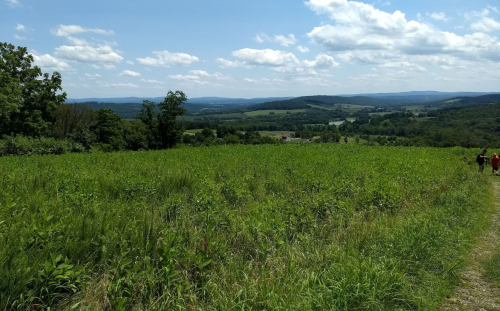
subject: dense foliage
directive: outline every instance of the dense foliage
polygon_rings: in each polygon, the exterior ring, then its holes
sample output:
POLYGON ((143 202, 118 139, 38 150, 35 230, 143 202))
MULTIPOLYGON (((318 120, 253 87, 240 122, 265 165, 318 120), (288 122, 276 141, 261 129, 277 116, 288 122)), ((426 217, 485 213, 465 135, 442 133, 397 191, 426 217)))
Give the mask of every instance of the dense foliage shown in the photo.
MULTIPOLYGON (((452 149, 370 147, 353 145, 291 145, 275 146, 229 146, 149 152, 20 157, 0 157, 0 275, 0 310, 27 310, 35 307, 80 310, 263 310, 433 310, 454 284, 465 253, 489 211, 487 182, 469 168, 467 159, 473 162, 476 150, 452 149)), ((204 136, 216 135, 206 130, 204 136)))
POLYGON ((432 111, 427 114, 427 119, 417 118, 411 113, 395 113, 370 117, 358 118, 355 122, 342 124, 339 128, 342 133, 348 135, 378 135, 393 136, 392 143, 403 145, 410 145, 444 147, 462 146, 468 148, 500 147, 500 103, 470 107, 452 108, 432 111))
POLYGON ((5 134, 9 135, 12 133, 35 137, 46 136, 51 133, 51 128, 55 120, 55 109, 66 100, 66 93, 57 94, 62 90, 61 84, 62 84, 61 76, 58 72, 54 72, 51 77, 48 73, 43 74, 38 66, 32 66, 33 56, 27 52, 27 48, 21 47, 16 48, 10 44, 0 42, 0 135, 5 134))

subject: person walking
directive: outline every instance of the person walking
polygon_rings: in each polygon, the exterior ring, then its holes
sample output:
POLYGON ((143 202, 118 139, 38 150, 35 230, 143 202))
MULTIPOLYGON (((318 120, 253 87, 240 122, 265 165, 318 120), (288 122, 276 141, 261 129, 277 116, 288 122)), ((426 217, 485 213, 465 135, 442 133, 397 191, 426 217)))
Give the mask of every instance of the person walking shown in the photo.
POLYGON ((486 155, 487 151, 485 148, 482 153, 481 153, 477 156, 476 161, 477 162, 479 166, 479 170, 478 170, 481 174, 484 170, 485 159, 488 157, 486 155))
POLYGON ((495 175, 493 176, 498 175, 498 171, 500 159, 496 153, 494 153, 493 157, 491 158, 492 170, 492 174, 495 175))

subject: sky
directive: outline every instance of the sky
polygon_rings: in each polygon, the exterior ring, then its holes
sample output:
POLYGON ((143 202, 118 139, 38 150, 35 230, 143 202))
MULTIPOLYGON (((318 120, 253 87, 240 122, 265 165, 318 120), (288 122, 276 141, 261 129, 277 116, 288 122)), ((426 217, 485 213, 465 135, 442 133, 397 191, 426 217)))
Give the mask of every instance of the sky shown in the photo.
POLYGON ((63 88, 70 98, 141 96, 146 97, 165 96, 168 90, 183 90, 189 98, 208 96, 248 98, 284 96, 351 94, 434 90, 439 91, 461 91, 500 92, 500 3, 496 0, 389 0, 365 1, 329 0, 104 0, 71 1, 65 0, 0 0, 0 41, 28 48, 38 66, 45 72, 59 71, 62 75, 63 88))

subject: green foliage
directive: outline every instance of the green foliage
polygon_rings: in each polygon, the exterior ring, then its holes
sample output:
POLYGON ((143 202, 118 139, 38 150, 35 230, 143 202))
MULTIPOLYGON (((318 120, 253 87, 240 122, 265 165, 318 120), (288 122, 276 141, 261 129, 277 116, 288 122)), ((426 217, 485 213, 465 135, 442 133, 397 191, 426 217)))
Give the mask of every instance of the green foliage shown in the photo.
POLYGON ((151 152, 74 154, 60 156, 8 157, 0 158, 0 267, 0 309, 28 309, 36 303, 50 309, 135 310, 219 310, 242 309, 290 310, 402 310, 433 309, 457 281, 457 273, 474 236, 478 234, 489 211, 486 179, 471 170, 463 157, 473 159, 478 150, 386 147, 369 147, 352 144, 286 144, 279 146, 221 146, 209 148, 185 148, 151 152))
POLYGON ((70 153, 79 153, 85 151, 85 147, 80 144, 66 140, 58 140, 51 138, 42 137, 38 138, 25 137, 21 135, 18 135, 14 137, 4 135, 0 142, 0 156, 14 155, 18 156, 25 155, 42 155, 57 154, 55 155, 70 153))
POLYGON ((181 91, 177 91, 175 92, 169 91, 163 102, 159 103, 160 113, 158 117, 158 129, 161 145, 164 148, 172 148, 178 143, 182 141, 182 134, 185 130, 177 120, 177 117, 185 114, 186 110, 180 106, 187 101, 186 95, 181 91))
POLYGON ((115 113, 110 109, 99 109, 96 113, 96 120, 95 125, 93 125, 91 129, 95 133, 96 137, 96 143, 95 145, 96 149, 107 152, 113 151, 117 151, 122 150, 124 142, 123 139, 123 123, 119 115, 115 113))
POLYGON ((28 136, 37 137, 50 135, 52 127, 55 121, 55 117, 54 113, 58 106, 64 102, 66 98, 66 93, 58 94, 62 89, 61 85, 62 81, 61 76, 58 72, 54 72, 51 77, 48 73, 42 74, 41 69, 36 66, 32 67, 33 56, 28 53, 26 47, 19 47, 16 49, 13 45, 5 43, 0 43, 0 108, 0 134, 22 134, 28 136))

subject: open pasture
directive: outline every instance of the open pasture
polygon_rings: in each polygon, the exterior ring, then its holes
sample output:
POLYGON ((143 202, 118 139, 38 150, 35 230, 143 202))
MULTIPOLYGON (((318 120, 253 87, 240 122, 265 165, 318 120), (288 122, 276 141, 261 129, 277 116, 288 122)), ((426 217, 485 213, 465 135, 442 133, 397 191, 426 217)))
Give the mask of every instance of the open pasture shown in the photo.
POLYGON ((323 144, 288 144, 279 146, 224 146, 205 148, 186 148, 155 152, 73 154, 60 156, 6 157, 0 159, 0 310, 28 310, 35 304, 55 310, 353 310, 415 310, 435 308, 457 280, 457 271, 462 265, 466 252, 490 211, 488 183, 470 168, 466 158, 474 158, 475 152, 463 149, 397 148, 323 144))

